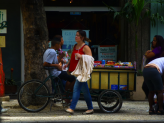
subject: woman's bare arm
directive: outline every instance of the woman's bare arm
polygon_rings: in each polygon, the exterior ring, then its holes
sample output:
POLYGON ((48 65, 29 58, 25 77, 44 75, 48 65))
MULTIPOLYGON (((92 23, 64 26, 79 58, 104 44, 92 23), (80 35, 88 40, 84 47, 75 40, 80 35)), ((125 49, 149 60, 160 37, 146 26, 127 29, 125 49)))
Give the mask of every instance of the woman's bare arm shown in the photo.
POLYGON ((91 50, 89 46, 85 45, 83 49, 83 52, 87 55, 93 56, 92 55, 92 54, 91 50))
POLYGON ((149 59, 150 58, 154 57, 155 55, 155 53, 151 51, 144 56, 149 59))

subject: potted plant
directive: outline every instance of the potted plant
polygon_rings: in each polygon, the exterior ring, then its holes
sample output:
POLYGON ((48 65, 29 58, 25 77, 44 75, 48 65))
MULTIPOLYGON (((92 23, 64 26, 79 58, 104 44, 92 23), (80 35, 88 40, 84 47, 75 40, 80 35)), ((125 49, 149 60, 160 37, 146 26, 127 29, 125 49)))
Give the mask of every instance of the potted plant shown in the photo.
POLYGON ((15 94, 17 91, 17 85, 16 81, 13 80, 13 68, 11 68, 11 78, 9 79, 5 78, 5 94, 15 94))

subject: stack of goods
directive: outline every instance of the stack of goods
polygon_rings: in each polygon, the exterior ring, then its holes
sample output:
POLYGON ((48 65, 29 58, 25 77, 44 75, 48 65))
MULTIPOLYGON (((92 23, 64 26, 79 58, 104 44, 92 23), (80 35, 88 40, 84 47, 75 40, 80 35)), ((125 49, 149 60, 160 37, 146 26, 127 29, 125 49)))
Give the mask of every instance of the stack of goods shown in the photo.
POLYGON ((117 63, 116 63, 112 66, 115 68, 134 68, 131 62, 119 62, 117 63))
POLYGON ((113 61, 107 61, 105 65, 105 67, 110 67, 110 68, 114 66, 115 64, 115 62, 113 61))
POLYGON ((104 67, 105 65, 101 63, 103 62, 100 61, 94 61, 94 67, 104 67))
POLYGON ((113 61, 106 61, 105 64, 102 64, 102 61, 95 61, 94 63, 94 67, 102 67, 115 68, 134 68, 131 62, 122 62, 120 61, 116 63, 113 61))

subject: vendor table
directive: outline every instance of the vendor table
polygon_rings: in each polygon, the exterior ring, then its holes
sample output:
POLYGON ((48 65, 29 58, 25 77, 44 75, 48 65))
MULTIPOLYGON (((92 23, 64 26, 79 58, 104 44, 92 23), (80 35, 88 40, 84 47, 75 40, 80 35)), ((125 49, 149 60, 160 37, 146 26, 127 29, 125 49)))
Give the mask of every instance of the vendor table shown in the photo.
POLYGON ((100 90, 104 90, 108 89, 120 91, 136 91, 136 73, 137 73, 135 69, 133 68, 115 68, 99 67, 95 67, 91 75, 91 79, 87 81, 88 83, 89 89, 94 90, 92 89, 100 90))

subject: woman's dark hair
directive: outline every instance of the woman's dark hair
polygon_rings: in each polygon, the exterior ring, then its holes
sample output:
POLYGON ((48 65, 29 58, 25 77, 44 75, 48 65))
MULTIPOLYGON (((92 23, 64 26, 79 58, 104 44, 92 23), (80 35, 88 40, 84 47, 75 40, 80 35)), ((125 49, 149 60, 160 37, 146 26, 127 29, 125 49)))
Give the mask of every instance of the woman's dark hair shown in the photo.
POLYGON ((153 47, 153 44, 152 46, 153 48, 157 47, 161 47, 161 57, 164 57, 164 38, 163 37, 159 35, 155 35, 154 37, 156 37, 157 42, 155 47, 153 47))
POLYGON ((83 37, 84 37, 84 41, 83 39, 84 43, 85 41, 90 42, 92 41, 90 39, 86 37, 86 32, 82 30, 78 30, 77 33, 78 31, 82 38, 83 37))
POLYGON ((163 45, 164 47, 164 41, 163 37, 159 35, 155 35, 154 37, 156 37, 157 43, 156 42, 156 47, 160 46, 162 48, 163 45))

